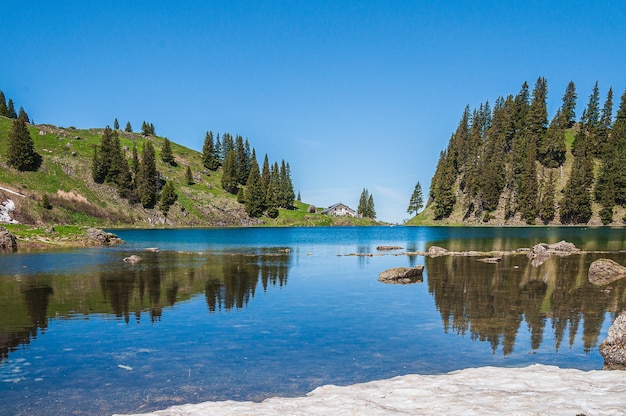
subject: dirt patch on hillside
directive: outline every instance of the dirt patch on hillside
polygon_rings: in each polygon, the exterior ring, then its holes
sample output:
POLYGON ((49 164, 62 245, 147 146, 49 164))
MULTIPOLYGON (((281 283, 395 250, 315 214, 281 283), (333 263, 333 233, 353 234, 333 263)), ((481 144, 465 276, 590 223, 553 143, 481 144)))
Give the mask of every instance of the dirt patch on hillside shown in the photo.
POLYGON ((58 197, 69 201, 78 202, 86 204, 90 204, 88 200, 83 196, 79 194, 72 190, 68 192, 59 189, 56 194, 58 197))

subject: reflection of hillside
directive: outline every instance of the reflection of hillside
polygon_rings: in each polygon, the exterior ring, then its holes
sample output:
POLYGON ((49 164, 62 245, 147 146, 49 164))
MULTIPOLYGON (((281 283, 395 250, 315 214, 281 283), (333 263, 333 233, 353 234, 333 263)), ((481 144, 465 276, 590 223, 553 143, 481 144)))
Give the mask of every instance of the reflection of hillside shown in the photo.
POLYGON ((533 267, 526 256, 505 256, 501 262, 496 264, 482 263, 471 257, 451 257, 425 258, 429 290, 433 296, 442 318, 445 331, 453 330, 459 334, 469 333, 472 339, 491 342, 493 352, 501 343, 504 356, 512 353, 520 326, 525 321, 531 335, 530 346, 534 351, 541 346, 547 318, 550 318, 555 338, 555 349, 559 349, 564 338, 568 336, 569 346, 573 343, 582 320, 583 344, 587 351, 597 345, 605 313, 620 310, 626 306, 626 282, 619 282, 608 288, 596 288, 587 281, 588 265, 599 256, 588 254, 565 257, 552 257, 539 267, 533 267))
POLYGON ((274 255, 244 255, 240 254, 224 256, 221 268, 212 268, 206 281, 205 294, 208 307, 211 312, 218 310, 240 309, 246 306, 255 293, 257 283, 260 276, 263 290, 267 290, 269 285, 278 285, 282 287, 286 284, 290 258, 288 252, 274 255))
POLYGON ((167 252, 143 254, 144 261, 135 265, 116 266, 110 270, 87 271, 83 273, 67 275, 41 274, 13 276, 0 280, 0 359, 5 359, 12 350, 28 343, 47 328, 49 318, 68 318, 75 315, 112 314, 129 322, 132 315, 139 323, 143 314, 148 314, 151 322, 160 320, 163 309, 198 293, 204 293, 210 311, 244 308, 255 294, 259 279, 264 291, 270 286, 285 286, 291 259, 289 251, 275 253, 239 254, 208 254, 202 257, 186 254, 167 252))

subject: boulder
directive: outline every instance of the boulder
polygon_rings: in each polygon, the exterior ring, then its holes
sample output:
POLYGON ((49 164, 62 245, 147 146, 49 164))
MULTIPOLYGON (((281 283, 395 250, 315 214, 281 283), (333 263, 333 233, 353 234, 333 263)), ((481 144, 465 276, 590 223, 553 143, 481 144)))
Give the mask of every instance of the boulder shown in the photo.
POLYGON ((537 258, 545 258, 549 257, 548 247, 547 244, 542 243, 534 246, 533 246, 527 254, 528 257, 532 259, 537 258))
POLYGON ((431 257, 435 257, 439 256, 446 255, 448 254, 448 250, 444 248, 436 246, 431 246, 428 250, 427 255, 431 257))
POLYGON ((422 277, 424 266, 421 265, 408 268, 406 267, 391 268, 381 272, 379 275, 378 281, 385 283, 400 284, 406 284, 422 282, 424 277, 422 277))
POLYGON ((603 369, 610 370, 626 370, 626 311, 623 311, 615 320, 609 329, 607 337, 602 343, 599 348, 600 353, 604 359, 604 364, 603 369))
POLYGON ((123 243, 123 241, 114 234, 106 232, 100 229, 93 228, 89 228, 87 231, 87 237, 89 241, 93 244, 107 245, 123 243))
POLYGON ((140 262, 143 260, 140 256, 136 255, 132 255, 124 258, 123 261, 129 263, 135 263, 140 262))
POLYGON ((17 241, 15 235, 13 234, 4 227, 0 227, 0 250, 6 251, 13 252, 17 251, 17 241))
POLYGON ((623 278, 626 277, 626 267, 625 267, 610 259, 599 259, 592 262, 589 268, 588 278, 591 283, 598 286, 606 285, 610 283, 623 278))
POLYGON ((573 243, 567 242, 563 240, 557 243, 549 244, 547 246, 548 251, 552 254, 563 255, 568 255, 580 251, 573 243))

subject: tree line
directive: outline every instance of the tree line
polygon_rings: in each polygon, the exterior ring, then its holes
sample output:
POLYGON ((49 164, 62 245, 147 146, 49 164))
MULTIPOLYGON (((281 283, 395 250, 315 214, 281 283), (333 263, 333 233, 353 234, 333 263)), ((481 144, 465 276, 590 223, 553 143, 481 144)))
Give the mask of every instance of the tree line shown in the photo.
POLYGON ((202 151, 202 161, 205 168, 211 171, 216 171, 221 168, 222 172, 221 184, 224 190, 237 196, 238 201, 244 204, 247 214, 251 217, 259 217, 265 213, 272 218, 278 217, 278 208, 291 209, 294 203, 295 195, 292 182, 290 165, 283 160, 279 166, 278 162, 271 163, 266 153, 261 169, 258 163, 255 149, 251 147, 248 140, 239 135, 234 136, 225 132, 221 137, 209 130, 205 136, 202 151))
POLYGON ((16 113, 14 101, 10 98, 7 100, 4 92, 0 90, 0 116, 2 116, 14 119, 20 118, 26 123, 30 123, 29 117, 24 108, 20 106, 19 110, 20 111, 16 113))
POLYGON ((577 92, 573 81, 569 83, 562 97, 562 104, 549 122, 546 102, 548 90, 547 80, 539 76, 531 93, 528 83, 524 82, 518 94, 498 98, 492 109, 488 101, 472 111, 466 106, 456 130, 452 135, 446 149, 441 152, 431 184, 428 204, 432 205, 435 219, 447 218, 457 206, 461 206, 465 218, 476 216, 488 221, 496 209, 503 208, 505 220, 517 217, 527 223, 558 221, 563 224, 585 224, 592 218, 592 202, 597 202, 601 208, 600 217, 604 224, 612 223, 616 205, 626 206, 626 91, 622 97, 617 116, 613 121, 613 90, 609 87, 604 104, 601 108, 598 82, 594 87, 580 119, 576 122, 576 108, 577 92), (568 152, 573 161, 569 178, 561 190, 557 189, 558 178, 562 177, 564 164, 569 159, 568 152))
POLYGON ((7 102, 4 92, 0 90, 0 116, 8 117, 14 120, 8 135, 6 160, 8 165, 20 171, 36 171, 41 164, 42 158, 34 149, 34 142, 28 130, 27 126, 30 122, 29 116, 21 105, 18 112, 16 112, 14 102, 10 97, 7 102))

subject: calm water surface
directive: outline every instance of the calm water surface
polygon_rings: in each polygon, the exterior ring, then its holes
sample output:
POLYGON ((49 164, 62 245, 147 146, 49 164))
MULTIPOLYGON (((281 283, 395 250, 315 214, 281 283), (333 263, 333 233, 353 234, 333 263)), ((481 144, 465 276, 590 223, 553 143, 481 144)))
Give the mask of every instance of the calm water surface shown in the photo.
POLYGON ((154 410, 176 404, 214 400, 261 400, 270 396, 298 396, 326 383, 343 385, 411 373, 436 374, 474 366, 522 366, 539 363, 590 370, 603 367, 598 349, 617 311, 625 309, 626 282, 598 288, 587 283, 588 265, 601 256, 626 264, 626 240, 625 228, 536 228, 350 227, 336 228, 121 230, 115 233, 128 242, 122 246, 0 255, 0 415, 105 414, 154 410), (588 251, 615 251, 553 258, 535 267, 525 256, 510 256, 495 264, 487 264, 468 257, 426 258, 402 254, 436 245, 453 250, 510 250, 565 239, 588 251), (424 282, 410 285, 386 285, 377 281, 380 270, 420 264, 425 266, 424 282), (122 262, 123 257, 139 253, 144 260, 136 265, 122 262), (401 245, 402 250, 377 253, 378 245, 401 245), (158 247, 160 252, 146 252, 148 247, 158 247), (374 256, 349 256, 354 253, 374 256))

